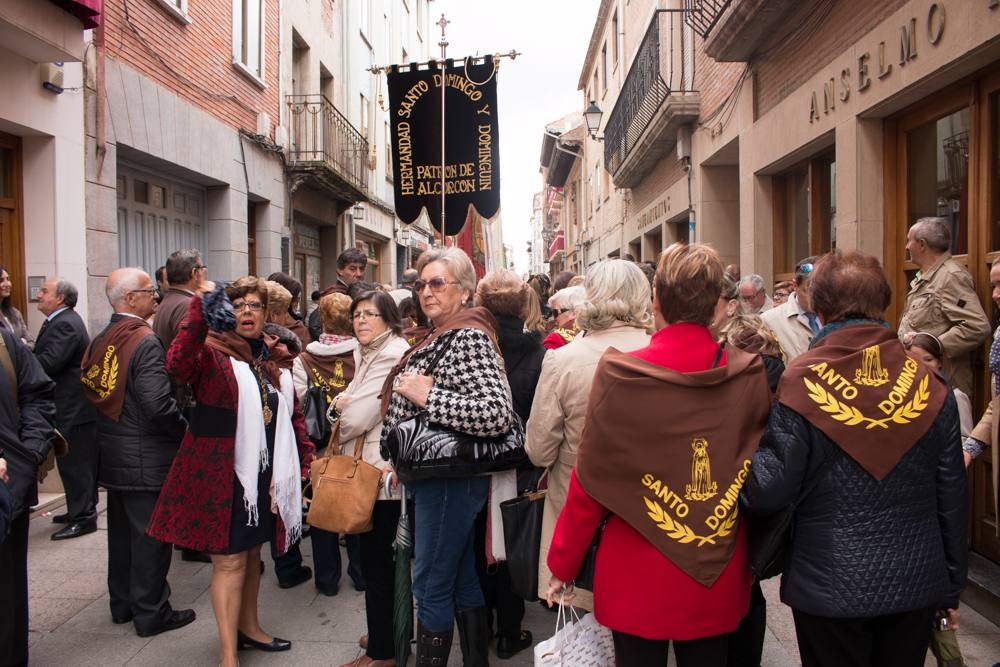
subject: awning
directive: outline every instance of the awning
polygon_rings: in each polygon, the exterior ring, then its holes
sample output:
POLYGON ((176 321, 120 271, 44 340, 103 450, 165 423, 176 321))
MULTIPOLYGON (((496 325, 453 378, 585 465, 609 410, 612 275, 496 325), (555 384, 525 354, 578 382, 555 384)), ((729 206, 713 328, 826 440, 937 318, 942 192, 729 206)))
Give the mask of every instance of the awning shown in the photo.
POLYGON ((103 0, 49 0, 54 4, 62 8, 80 19, 84 29, 91 29, 99 27, 101 19, 103 0))
POLYGON ((550 263, 554 259, 555 255, 564 249, 565 244, 564 233, 562 230, 558 230, 555 236, 549 246, 548 251, 548 255, 550 263))
POLYGON ((546 184, 560 188, 565 185, 566 181, 579 154, 579 147, 568 144, 558 144, 554 145, 546 176, 546 184))

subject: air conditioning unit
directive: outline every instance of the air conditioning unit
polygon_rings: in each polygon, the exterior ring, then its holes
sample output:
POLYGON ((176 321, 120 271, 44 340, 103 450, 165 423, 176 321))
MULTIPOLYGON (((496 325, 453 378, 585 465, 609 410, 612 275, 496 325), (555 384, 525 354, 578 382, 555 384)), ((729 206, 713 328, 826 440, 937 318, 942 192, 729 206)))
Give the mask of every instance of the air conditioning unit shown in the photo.
POLYGON ((265 112, 260 112, 257 116, 257 134, 266 137, 270 135, 271 131, 271 121, 269 115, 265 112))
POLYGON ((279 125, 275 127, 274 138, 274 143, 281 148, 285 148, 288 143, 288 133, 287 128, 283 125, 279 125))

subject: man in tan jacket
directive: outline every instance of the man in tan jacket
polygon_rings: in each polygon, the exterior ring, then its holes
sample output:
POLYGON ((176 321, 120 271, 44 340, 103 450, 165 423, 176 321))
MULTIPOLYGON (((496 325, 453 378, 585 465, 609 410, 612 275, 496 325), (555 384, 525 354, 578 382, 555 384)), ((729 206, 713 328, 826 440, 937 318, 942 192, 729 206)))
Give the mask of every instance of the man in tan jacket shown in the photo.
POLYGON ((907 235, 906 247, 911 259, 920 269, 910 288, 904 312, 897 331, 905 344, 916 332, 930 333, 940 339, 945 359, 944 371, 953 386, 972 396, 973 379, 971 356, 986 339, 990 332, 989 322, 976 294, 971 274, 950 255, 951 239, 950 223, 944 217, 919 218, 911 227, 907 235))
POLYGON ((819 330, 820 326, 818 318, 812 310, 809 295, 809 285, 816 257, 808 257, 798 262, 795 268, 795 290, 785 303, 761 313, 761 319, 771 329, 778 341, 787 364, 797 356, 807 350, 812 339, 819 330))

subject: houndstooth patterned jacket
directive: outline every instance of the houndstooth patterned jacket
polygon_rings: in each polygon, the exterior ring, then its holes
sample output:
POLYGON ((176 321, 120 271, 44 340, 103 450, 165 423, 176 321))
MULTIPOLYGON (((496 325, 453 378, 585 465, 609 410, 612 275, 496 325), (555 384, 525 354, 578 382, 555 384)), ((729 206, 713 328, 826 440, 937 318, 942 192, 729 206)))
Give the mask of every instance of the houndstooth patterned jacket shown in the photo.
MULTIPOLYGON (((469 435, 488 437, 502 435, 510 429, 514 412, 509 386, 502 366, 503 362, 488 335, 479 329, 465 328, 444 334, 425 348, 413 353, 403 372, 422 374, 437 355, 443 344, 449 347, 433 371, 434 383, 428 397, 426 414, 429 421, 469 435)), ((400 422, 416 415, 421 409, 400 395, 393 393, 383 424, 383 432, 387 432, 400 422)))

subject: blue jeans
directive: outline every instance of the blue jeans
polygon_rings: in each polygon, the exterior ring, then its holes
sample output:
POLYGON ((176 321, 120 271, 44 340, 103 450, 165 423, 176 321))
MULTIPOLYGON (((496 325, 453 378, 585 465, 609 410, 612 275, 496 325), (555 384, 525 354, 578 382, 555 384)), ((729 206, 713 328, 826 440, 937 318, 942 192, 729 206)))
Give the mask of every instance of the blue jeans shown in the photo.
POLYGON ((458 479, 437 479, 410 483, 406 486, 414 498, 414 540, 413 593, 417 603, 417 617, 425 628, 432 632, 448 632, 454 625, 454 611, 484 607, 485 602, 476 571, 473 544, 475 518, 485 503, 489 489, 489 478, 484 476, 458 479))

